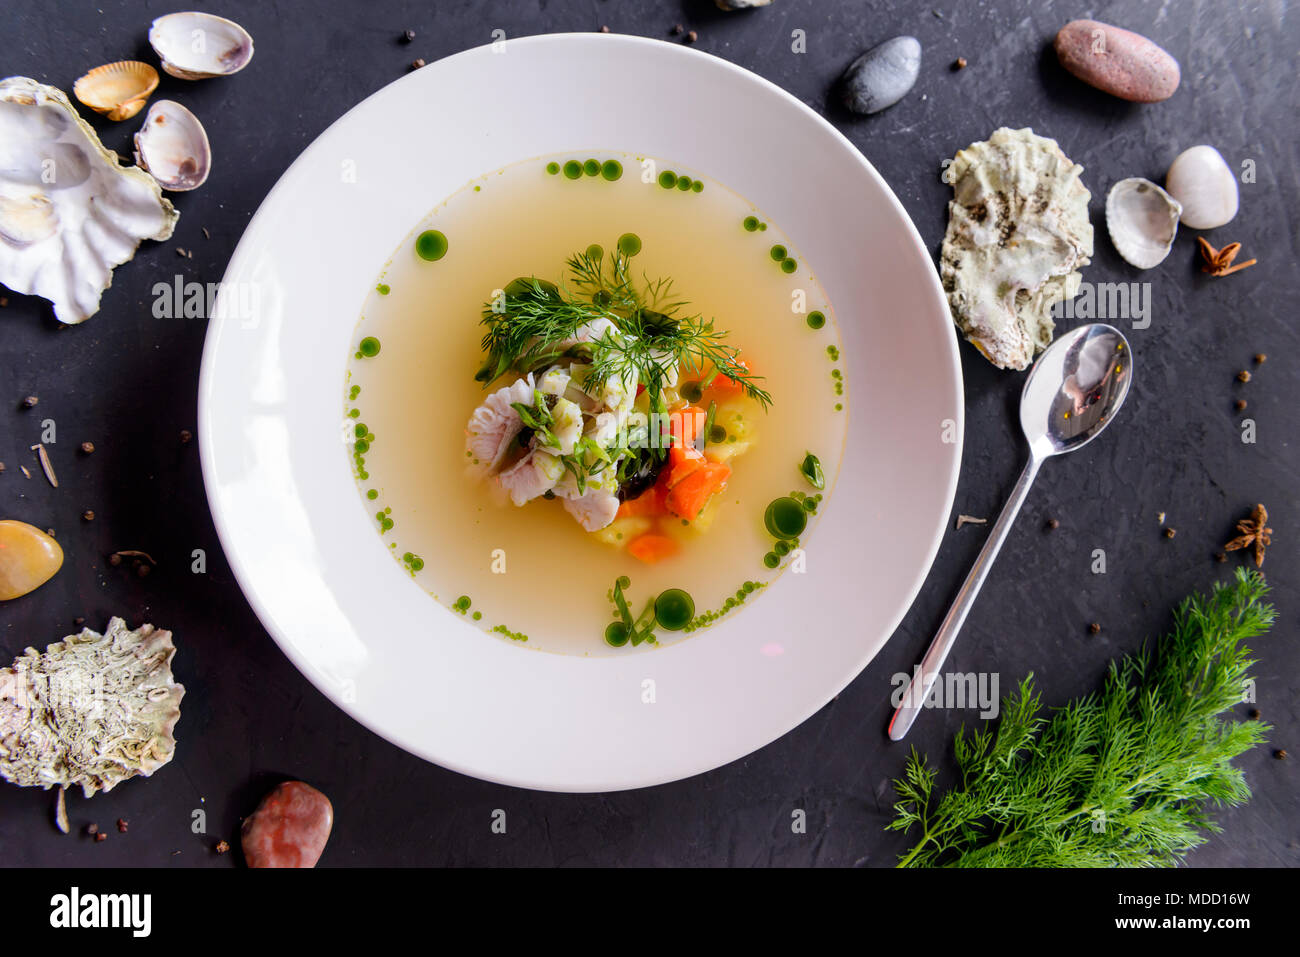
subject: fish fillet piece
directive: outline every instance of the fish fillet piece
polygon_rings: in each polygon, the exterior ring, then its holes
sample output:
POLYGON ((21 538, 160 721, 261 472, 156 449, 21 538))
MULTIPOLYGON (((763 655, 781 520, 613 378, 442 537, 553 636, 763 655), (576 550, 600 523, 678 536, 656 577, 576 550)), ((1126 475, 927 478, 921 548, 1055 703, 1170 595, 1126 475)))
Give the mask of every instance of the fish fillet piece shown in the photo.
POLYGON ((498 480, 516 506, 521 506, 551 490, 564 473, 564 468, 559 458, 540 448, 534 448, 515 464, 499 474, 498 480))
POLYGON ((471 415, 466 428, 466 446, 471 462, 470 468, 473 475, 480 477, 494 473, 500 465, 511 443, 522 429, 522 422, 512 403, 516 402, 533 405, 535 387, 533 377, 530 375, 494 392, 471 415))

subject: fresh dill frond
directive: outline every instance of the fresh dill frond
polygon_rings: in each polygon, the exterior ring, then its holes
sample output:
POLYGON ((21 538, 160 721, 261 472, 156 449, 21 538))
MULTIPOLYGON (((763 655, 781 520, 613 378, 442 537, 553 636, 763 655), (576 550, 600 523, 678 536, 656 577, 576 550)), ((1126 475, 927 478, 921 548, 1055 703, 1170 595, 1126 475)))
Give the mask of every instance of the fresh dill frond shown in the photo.
POLYGON ((568 275, 563 287, 534 277, 515 279, 483 307, 482 322, 487 327, 481 344, 488 357, 475 377, 487 385, 511 369, 522 375, 567 357, 589 359, 591 366, 583 385, 591 390, 612 381, 638 381, 657 399, 673 371, 692 368, 725 375, 737 382, 745 393, 767 408, 772 396, 758 384, 762 380, 739 361, 739 351, 725 342, 726 334, 700 315, 676 316, 689 303, 676 297, 672 278, 644 279, 640 289, 630 275, 630 257, 616 247, 610 254, 595 245, 567 259, 568 275), (582 326, 605 319, 618 331, 608 330, 593 341, 578 343, 573 341, 582 326))
POLYGON ((888 830, 918 830, 918 843, 900 859, 899 866, 1036 867, 1171 866, 1220 828, 1209 816, 1209 806, 1241 805, 1251 796, 1242 772, 1231 760, 1263 741, 1269 727, 1257 720, 1234 721, 1220 716, 1243 702, 1253 660, 1243 642, 1266 632, 1275 619, 1273 607, 1262 600, 1269 589, 1259 572, 1238 569, 1235 584, 1216 585, 1211 594, 1188 597, 1175 612, 1173 630, 1162 641, 1112 663, 1103 689, 1044 715, 1030 675, 1004 700, 997 726, 958 732, 953 745, 961 783, 936 798, 936 771, 914 750, 894 787, 900 798, 888 830))

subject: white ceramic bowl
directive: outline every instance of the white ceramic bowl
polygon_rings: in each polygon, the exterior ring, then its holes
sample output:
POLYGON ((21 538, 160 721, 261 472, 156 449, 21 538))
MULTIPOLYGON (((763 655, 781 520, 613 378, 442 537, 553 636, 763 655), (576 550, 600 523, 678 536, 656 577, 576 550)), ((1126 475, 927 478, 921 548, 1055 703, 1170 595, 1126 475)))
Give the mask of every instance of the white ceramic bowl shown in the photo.
POLYGON ((571 792, 651 786, 711 769, 771 742, 810 716, 857 675, 900 623, 928 571, 949 515, 960 462, 963 404, 955 335, 933 264, 907 214, 880 176, 842 135, 792 96, 742 68, 680 45, 613 35, 573 34, 516 39, 438 60, 380 90, 327 129, 288 170, 258 210, 231 260, 207 337, 199 389, 199 432, 207 493, 226 555, 250 603, 290 659, 320 690, 370 729, 417 755, 463 773, 513 785, 571 792), (340 390, 359 308, 389 254, 419 218, 470 179, 525 157, 596 149, 625 150, 703 170, 753 202, 786 231, 818 275, 839 317, 852 396, 847 447, 837 487, 807 543, 809 574, 781 576, 753 605, 698 635, 648 654, 587 658, 535 653, 485 635, 434 601, 393 562, 358 500, 339 437, 340 390))

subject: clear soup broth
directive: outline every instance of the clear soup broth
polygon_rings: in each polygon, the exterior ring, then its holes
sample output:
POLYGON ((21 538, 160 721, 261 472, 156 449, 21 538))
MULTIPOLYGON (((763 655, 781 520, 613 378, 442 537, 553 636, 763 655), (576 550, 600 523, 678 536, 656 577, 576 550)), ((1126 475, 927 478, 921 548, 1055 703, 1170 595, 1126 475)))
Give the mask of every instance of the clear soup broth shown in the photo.
POLYGON ((642 157, 608 152, 536 158, 485 175, 462 188, 425 216, 395 251, 366 300, 355 333, 344 391, 344 412, 360 503, 403 574, 491 640, 509 641, 522 648, 581 655, 640 653, 682 639, 707 640, 708 624, 748 612, 782 573, 801 571, 797 540, 780 547, 764 520, 769 503, 795 493, 814 504, 803 539, 826 511, 842 454, 849 408, 834 313, 812 270, 786 236, 751 203, 699 172, 642 157), (631 265, 636 275, 671 278, 685 313, 712 318, 773 398, 766 412, 754 402, 746 451, 731 460, 732 474, 713 504, 707 530, 685 529, 677 554, 649 565, 577 524, 558 501, 534 500, 518 508, 466 473, 466 421, 490 391, 474 378, 484 359, 482 309, 514 278, 531 276, 561 284, 569 257, 595 243, 609 250, 628 233, 641 240, 631 265), (613 648, 604 641, 605 627, 617 617, 610 593, 620 575, 630 580, 625 594, 633 616, 664 589, 683 588, 694 600, 696 620, 688 631, 655 630, 655 642, 613 648), (819 491, 799 470, 809 451, 818 457, 825 480, 819 491), (430 229, 446 239, 429 247, 430 229))

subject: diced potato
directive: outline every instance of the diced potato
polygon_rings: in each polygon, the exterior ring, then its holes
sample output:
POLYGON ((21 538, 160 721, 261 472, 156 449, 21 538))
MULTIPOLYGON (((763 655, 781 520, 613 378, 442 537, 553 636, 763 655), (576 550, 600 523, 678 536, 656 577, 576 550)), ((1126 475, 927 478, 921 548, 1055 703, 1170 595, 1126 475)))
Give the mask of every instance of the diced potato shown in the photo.
POLYGON ((721 444, 710 444, 706 450, 707 457, 716 462, 725 463, 747 451, 752 443, 748 441, 737 441, 733 442, 724 440, 721 444))
POLYGON ((728 439, 734 437, 737 443, 749 438, 752 429, 748 415, 741 405, 729 403, 718 405, 715 415, 714 424, 720 426, 726 430, 728 439))
POLYGON ((608 526, 593 533, 599 540, 607 544, 624 547, 630 539, 637 537, 650 529, 652 522, 650 518, 642 516, 626 516, 621 518, 617 518, 608 526))

